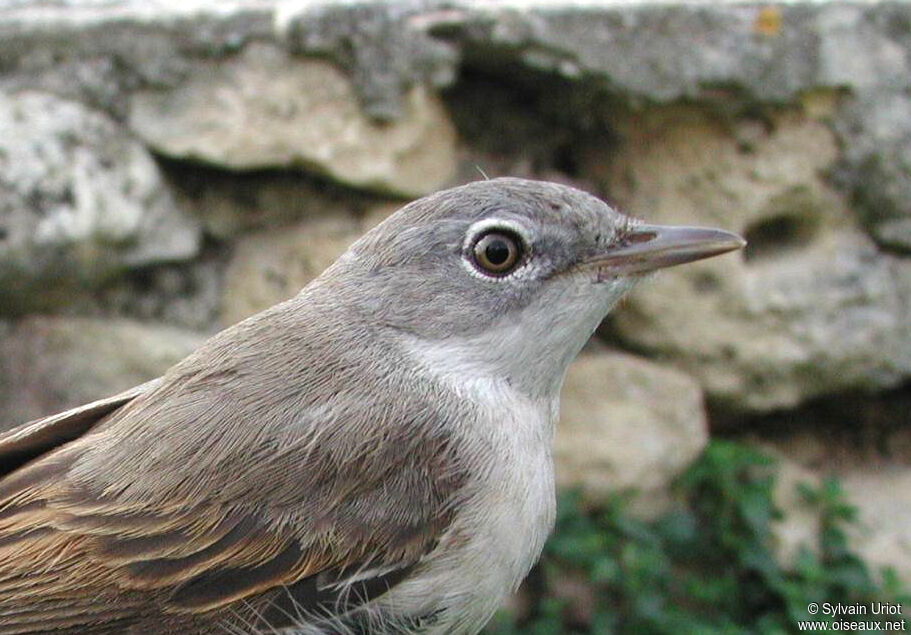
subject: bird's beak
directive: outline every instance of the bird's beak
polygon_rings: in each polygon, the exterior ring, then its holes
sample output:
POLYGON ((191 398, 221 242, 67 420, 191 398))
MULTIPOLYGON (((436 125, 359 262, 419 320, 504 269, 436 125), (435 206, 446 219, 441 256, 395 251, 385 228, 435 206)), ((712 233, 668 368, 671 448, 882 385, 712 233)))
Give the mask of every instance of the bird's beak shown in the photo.
POLYGON ((626 235, 622 243, 587 260, 586 264, 598 268, 600 278, 643 273, 711 257, 742 248, 746 245, 746 241, 736 234, 719 229, 681 226, 635 225, 626 235))

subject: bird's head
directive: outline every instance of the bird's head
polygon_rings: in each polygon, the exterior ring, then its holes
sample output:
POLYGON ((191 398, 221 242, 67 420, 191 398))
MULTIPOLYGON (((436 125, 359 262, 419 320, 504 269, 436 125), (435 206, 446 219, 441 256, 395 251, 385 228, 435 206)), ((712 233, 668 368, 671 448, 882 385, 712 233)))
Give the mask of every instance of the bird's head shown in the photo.
POLYGON ((478 372, 494 373, 537 393, 558 387, 567 366, 609 310, 645 273, 727 252, 746 244, 738 235, 716 229, 646 225, 620 213, 596 197, 565 185, 511 178, 476 182, 435 194, 409 204, 361 238, 331 270, 345 281, 347 299, 374 325, 401 333, 416 354, 438 365, 471 366, 478 372))

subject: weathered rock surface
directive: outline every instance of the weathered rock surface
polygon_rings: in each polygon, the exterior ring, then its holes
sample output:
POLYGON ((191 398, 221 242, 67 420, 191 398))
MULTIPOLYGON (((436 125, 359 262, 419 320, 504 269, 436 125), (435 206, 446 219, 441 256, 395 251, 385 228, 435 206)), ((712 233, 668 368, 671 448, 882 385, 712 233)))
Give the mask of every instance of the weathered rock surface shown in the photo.
MULTIPOLYGON (((178 201, 200 219, 205 233, 220 242, 228 243, 246 234, 260 230, 281 228, 326 215, 361 215, 387 203, 382 199, 293 172, 260 171, 248 173, 238 173, 210 168, 190 167, 183 163, 169 162, 163 167, 168 179, 174 186, 178 201)), ((390 203, 397 207, 404 203, 390 203)))
POLYGON ((202 332, 212 333, 217 329, 221 304, 222 281, 225 265, 222 254, 206 254, 192 263, 159 266, 131 272, 99 290, 92 298, 93 302, 82 302, 69 308, 65 313, 95 317, 124 316, 144 322, 155 322, 202 332))
POLYGON ((777 102, 792 100, 803 91, 823 86, 844 86, 854 90, 908 83, 909 67, 901 31, 888 28, 891 20, 902 20, 909 8, 897 3, 884 7, 863 3, 762 3, 694 2, 671 4, 603 2, 580 7, 571 3, 507 2, 485 4, 465 3, 473 9, 441 14, 437 28, 477 47, 495 49, 535 66, 573 78, 603 76, 618 93, 658 101, 733 97, 740 91, 759 100, 777 102))
POLYGON ((238 241, 226 270, 221 317, 221 324, 229 325, 293 296, 334 262, 356 239, 401 207, 395 203, 374 203, 368 206, 338 206, 325 199, 320 210, 313 209, 314 215, 295 224, 278 229, 269 229, 248 234, 238 241))
POLYGON ((911 466, 875 464, 849 471, 840 476, 844 490, 849 501, 857 507, 859 524, 852 533, 852 543, 866 562, 876 570, 883 568, 893 568, 906 583, 911 583, 911 466))
POLYGON ((608 157, 594 152, 587 161, 621 208, 655 222, 716 225, 740 232, 751 242, 744 252, 668 271, 640 286, 616 314, 614 325, 622 338, 636 347, 671 358, 699 378, 711 399, 729 409, 763 411, 793 406, 812 397, 841 390, 873 391, 895 386, 911 373, 911 261, 882 253, 852 218, 844 202, 822 177, 837 156, 837 142, 825 124, 811 116, 820 106, 808 103, 802 110, 781 111, 767 120, 729 119, 688 107, 653 108, 618 118, 619 147, 608 157))
MULTIPOLYGON (((409 84, 428 81, 441 86, 452 81, 461 55, 483 55, 490 51, 574 78, 596 75, 606 77, 618 91, 661 101, 717 96, 720 87, 746 90, 763 100, 783 101, 819 85, 842 86, 854 90, 907 84, 909 75, 902 29, 891 28, 909 15, 904 3, 793 3, 689 2, 676 5, 633 2, 562 2, 517 0, 495 1, 359 3, 249 1, 175 3, 122 0, 101 5, 86 1, 63 4, 42 0, 26 3, 9 0, 2 3, 4 34, 43 37, 51 43, 68 30, 92 30, 96 40, 79 44, 87 52, 122 47, 129 67, 143 69, 145 75, 168 81, 177 70, 162 63, 166 45, 183 45, 171 54, 232 51, 251 40, 280 36, 296 50, 330 57, 357 73, 361 91, 375 104, 394 101, 409 84), (147 28, 150 42, 139 46, 123 33, 137 23, 147 28), (695 37, 703 45, 692 46, 695 37)), ((377 112, 396 112, 389 103, 377 112)), ((10 51, 16 59, 23 57, 20 49, 10 51)))
POLYGON ((197 63, 176 89, 146 89, 132 94, 128 121, 132 129, 151 147, 167 156, 193 159, 237 170, 300 166, 349 185, 416 197, 442 187, 455 169, 455 132, 437 97, 424 88, 415 86, 407 93, 402 116, 393 122, 372 122, 361 109, 352 85, 341 70, 325 60, 296 58, 275 45, 249 44, 239 55, 225 60, 197 63))
MULTIPOLYGON (((542 0, 357 2, 96 0, 0 0, 0 414, 12 423, 111 393, 156 375, 202 337, 159 325, 164 322, 208 330, 217 317, 226 325, 296 293, 363 231, 389 213, 371 192, 413 196, 453 180, 479 179, 478 171, 560 180, 588 187, 648 221, 721 225, 748 235, 748 251, 662 273, 640 287, 604 331, 618 344, 661 359, 661 365, 612 354, 584 358, 571 370, 558 437, 561 484, 579 483, 592 495, 635 487, 645 511, 706 441, 699 386, 726 421, 768 425, 768 418, 744 418, 845 391, 875 394, 911 378, 911 36, 911 4, 904 2, 546 2, 542 0), (120 320, 36 318, 13 324, 6 315, 67 303, 66 311, 102 316, 121 313, 159 322, 156 326, 120 320), (192 210, 208 238, 197 254, 200 229, 179 210, 192 210), (69 301, 86 286, 97 308, 69 301), (164 181, 147 148, 162 155, 164 181)), ((872 533, 856 537, 873 561, 907 566, 906 476, 902 463, 858 466, 833 456, 833 440, 821 434, 811 464, 788 465, 782 483, 821 476, 835 466, 872 533)), ((815 533, 814 519, 800 516, 798 498, 778 492, 792 522, 777 529, 784 560, 815 533)), ((906 406, 868 425, 834 409, 819 428, 884 429, 904 422, 906 406)), ((908 455, 908 440, 894 456, 908 455)))
POLYGON ((637 491, 633 509, 646 517, 662 512, 668 485, 704 448, 709 438, 700 388, 692 378, 673 369, 621 353, 582 354, 570 367, 561 399, 561 410, 555 445, 557 484, 562 487, 581 487, 586 494, 597 500, 612 492, 637 491))
MULTIPOLYGON (((776 461, 775 472, 775 488, 773 492, 773 501, 782 516, 772 521, 772 531, 775 541, 774 547, 776 556, 783 566, 790 567, 795 564, 801 552, 806 549, 818 554, 819 544, 820 518, 816 510, 811 507, 801 492, 802 487, 819 488, 821 481, 819 474, 791 460, 784 455, 776 452, 770 452, 776 461)), ((762 451, 768 455, 771 449, 764 447, 762 451)))
POLYGON ((81 101, 122 119, 128 111, 128 98, 132 91, 143 86, 174 87, 180 83, 196 59, 234 54, 249 41, 273 39, 274 7, 258 0, 171 2, 129 0, 99 4, 91 0, 62 4, 51 1, 22 2, 8 0, 0 3, 0 57, 5 61, 0 77, 0 87, 10 90, 38 89, 81 101))
POLYGON ((258 232, 247 236, 238 242, 226 272, 221 319, 224 325, 232 324, 295 295, 346 250, 361 234, 361 226, 355 216, 338 214, 310 220, 288 228, 258 232))
POLYGON ((903 90, 861 96, 852 102, 839 122, 839 129, 843 139, 844 155, 836 178, 852 193, 862 220, 877 242, 887 248, 907 252, 911 251, 911 98, 903 90))
POLYGON ((190 331, 123 320, 101 320, 81 318, 58 318, 37 317, 26 319, 9 327, 9 333, 0 342, 0 429, 6 429, 31 419, 50 414, 119 392, 158 376, 197 347, 205 338, 201 335, 190 331))
POLYGON ((844 496, 848 503, 857 508, 859 524, 849 530, 850 544, 875 571, 883 567, 893 567, 906 583, 911 583, 911 528, 906 512, 911 493, 911 429, 906 425, 911 404, 911 387, 906 386, 874 397, 857 394, 820 399, 796 411, 784 411, 755 420, 747 429, 747 439, 778 460, 779 472, 776 501, 786 515, 776 528, 779 552, 785 562, 792 562, 800 547, 818 548, 819 519, 817 512, 808 506, 793 487, 800 482, 817 488, 825 478, 834 477, 841 482, 844 496))
POLYGON ((0 312, 15 313, 64 301, 68 285, 94 287, 112 275, 131 267, 192 258, 197 253, 200 235, 197 223, 178 209, 156 165, 144 147, 131 138, 113 120, 78 103, 35 91, 12 94, 0 93, 0 296, 0 312))
POLYGON ((279 12, 279 28, 292 51, 329 57, 346 69, 358 91, 363 108, 373 119, 390 122, 403 116, 407 93, 413 85, 447 86, 455 80, 459 55, 454 45, 429 33, 426 20, 421 14, 420 5, 410 2, 390 3, 362 3, 355 7, 337 3, 313 3, 301 11, 301 5, 287 4, 288 10, 279 12))
MULTIPOLYGON (((784 516, 773 524, 777 556, 785 566, 793 565, 802 549, 819 550, 820 517, 818 511, 809 504, 799 490, 800 485, 818 488, 826 477, 836 477, 841 484, 846 502, 857 509, 857 523, 847 529, 849 543, 877 575, 884 568, 892 568, 906 584, 911 582, 911 510, 911 467, 903 456, 888 457, 854 439, 820 438, 820 434, 811 435, 799 433, 771 441, 760 442, 761 450, 776 458, 776 476, 775 503, 784 516)), ((907 447, 907 434, 902 430, 900 444, 907 447)))

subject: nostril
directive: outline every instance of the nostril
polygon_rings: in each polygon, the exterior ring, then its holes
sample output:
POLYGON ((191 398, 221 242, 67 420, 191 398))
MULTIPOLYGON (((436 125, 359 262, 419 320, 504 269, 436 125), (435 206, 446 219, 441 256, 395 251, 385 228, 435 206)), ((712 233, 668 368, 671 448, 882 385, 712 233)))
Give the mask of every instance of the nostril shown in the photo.
POLYGON ((809 218, 795 214, 780 214, 762 220, 747 227, 743 234, 747 244, 743 253, 744 261, 750 262, 778 256, 806 245, 813 239, 817 231, 818 223, 815 218, 809 218))
POLYGON ((643 232, 638 232, 634 231, 628 236, 626 238, 624 242, 628 244, 636 244, 649 242, 655 239, 657 234, 649 231, 643 232))

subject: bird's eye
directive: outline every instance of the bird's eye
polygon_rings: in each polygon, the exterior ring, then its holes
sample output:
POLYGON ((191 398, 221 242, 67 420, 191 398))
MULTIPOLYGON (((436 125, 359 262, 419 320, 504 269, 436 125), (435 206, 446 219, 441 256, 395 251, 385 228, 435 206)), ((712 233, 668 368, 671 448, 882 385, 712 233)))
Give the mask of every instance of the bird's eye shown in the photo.
POLYGON ((514 234, 498 230, 483 234, 475 243, 473 249, 474 260, 477 267, 484 273, 495 276, 504 276, 511 272, 520 262, 522 254, 522 243, 514 234))

